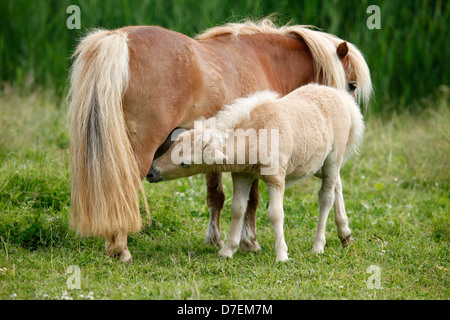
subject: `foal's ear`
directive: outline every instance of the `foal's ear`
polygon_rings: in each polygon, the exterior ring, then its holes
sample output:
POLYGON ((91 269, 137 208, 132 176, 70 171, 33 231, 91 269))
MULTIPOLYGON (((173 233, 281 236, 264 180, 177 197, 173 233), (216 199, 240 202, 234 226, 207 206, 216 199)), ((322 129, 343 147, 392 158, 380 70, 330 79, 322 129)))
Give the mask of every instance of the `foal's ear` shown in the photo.
POLYGON ((346 41, 345 41, 341 43, 340 43, 337 48, 337 54, 340 60, 341 58, 341 60, 347 55, 348 51, 348 46, 346 41))
POLYGON ((209 165, 214 163, 217 164, 223 164, 228 160, 228 156, 221 151, 220 149, 216 148, 206 148, 204 151, 203 158, 204 162, 209 165))

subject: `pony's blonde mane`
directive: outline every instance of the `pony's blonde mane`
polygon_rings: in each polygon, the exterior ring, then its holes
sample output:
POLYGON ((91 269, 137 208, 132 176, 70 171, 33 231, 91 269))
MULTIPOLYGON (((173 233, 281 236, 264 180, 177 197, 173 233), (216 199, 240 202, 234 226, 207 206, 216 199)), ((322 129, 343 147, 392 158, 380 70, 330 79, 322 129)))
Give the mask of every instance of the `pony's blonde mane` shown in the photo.
MULTIPOLYGON (((208 29, 195 37, 198 39, 209 39, 229 35, 236 37, 244 35, 251 35, 260 33, 265 34, 275 34, 294 37, 301 37, 305 42, 310 50, 314 61, 316 82, 319 82, 320 75, 322 75, 322 82, 326 85, 345 90, 347 85, 344 69, 336 53, 336 48, 343 40, 333 35, 317 30, 312 29, 316 27, 305 25, 286 25, 279 27, 269 18, 265 18, 255 22, 249 20, 239 23, 230 23, 220 26, 208 29)), ((358 85, 356 92, 356 98, 367 106, 372 92, 372 86, 369 69, 361 53, 354 44, 349 43, 349 49, 348 57, 349 61, 349 68, 356 74, 358 85)))

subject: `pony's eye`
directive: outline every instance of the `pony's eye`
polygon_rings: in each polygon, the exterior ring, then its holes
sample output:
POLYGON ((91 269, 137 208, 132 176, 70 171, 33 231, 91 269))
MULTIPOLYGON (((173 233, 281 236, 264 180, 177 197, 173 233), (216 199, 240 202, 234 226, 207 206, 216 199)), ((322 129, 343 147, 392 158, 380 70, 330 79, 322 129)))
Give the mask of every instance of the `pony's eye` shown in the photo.
POLYGON ((348 84, 348 88, 350 92, 354 92, 356 90, 357 86, 357 82, 349 82, 348 84))
POLYGON ((183 168, 189 168, 190 166, 190 165, 183 162, 180 164, 183 168))

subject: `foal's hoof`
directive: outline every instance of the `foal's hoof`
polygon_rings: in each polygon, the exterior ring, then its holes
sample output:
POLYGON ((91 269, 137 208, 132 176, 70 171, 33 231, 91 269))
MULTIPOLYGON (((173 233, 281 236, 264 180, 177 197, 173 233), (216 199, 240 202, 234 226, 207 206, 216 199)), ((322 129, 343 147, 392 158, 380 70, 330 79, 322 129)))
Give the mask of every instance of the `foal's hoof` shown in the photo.
POLYGON ((353 240, 354 239, 350 236, 352 235, 348 235, 348 236, 342 239, 341 238, 341 243, 344 248, 348 247, 353 240))
POLYGON ((219 251, 218 256, 220 258, 227 258, 231 259, 233 258, 233 254, 232 250, 228 250, 227 248, 223 248, 219 251))
POLYGON ((313 246, 312 252, 315 254, 323 254, 324 252, 324 247, 322 246, 313 246))
POLYGON ((276 260, 277 264, 278 262, 282 263, 286 263, 286 262, 290 261, 290 260, 287 255, 288 254, 283 254, 279 256, 277 256, 276 260))

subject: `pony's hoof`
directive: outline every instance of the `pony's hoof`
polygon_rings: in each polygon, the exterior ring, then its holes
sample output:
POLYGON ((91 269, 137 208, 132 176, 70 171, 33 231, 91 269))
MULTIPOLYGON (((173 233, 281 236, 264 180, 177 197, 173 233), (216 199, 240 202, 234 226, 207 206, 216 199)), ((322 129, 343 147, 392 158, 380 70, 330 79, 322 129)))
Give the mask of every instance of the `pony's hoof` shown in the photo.
POLYGON ((207 238, 209 237, 205 238, 205 242, 214 248, 218 248, 220 249, 224 247, 224 243, 223 240, 215 238, 207 238))
POLYGON ((224 243, 221 239, 220 241, 214 242, 210 241, 206 241, 206 243, 210 245, 213 248, 218 249, 222 249, 224 247, 224 243))
POLYGON ((322 246, 313 246, 312 252, 316 254, 323 254, 324 252, 324 247, 322 246))
POLYGON ((255 252, 255 253, 261 250, 261 248, 258 242, 256 241, 255 241, 251 243, 246 242, 242 241, 240 243, 240 248, 242 251, 249 252, 255 252))
POLYGON ((342 239, 341 238, 341 243, 344 248, 348 247, 349 246, 352 241, 353 243, 353 239, 350 234, 349 236, 348 234, 348 236, 342 239))
POLYGON ((277 257, 276 262, 279 263, 277 262, 285 263, 289 261, 290 260, 287 255, 288 254, 284 255, 283 255, 279 257, 277 257))
POLYGON ((120 254, 119 259, 122 262, 126 262, 124 263, 132 262, 132 257, 129 251, 130 250, 126 250, 124 251, 120 254))
POLYGON ((227 258, 231 259, 233 258, 233 254, 231 250, 228 250, 224 248, 223 249, 219 251, 218 257, 221 258, 227 258))

